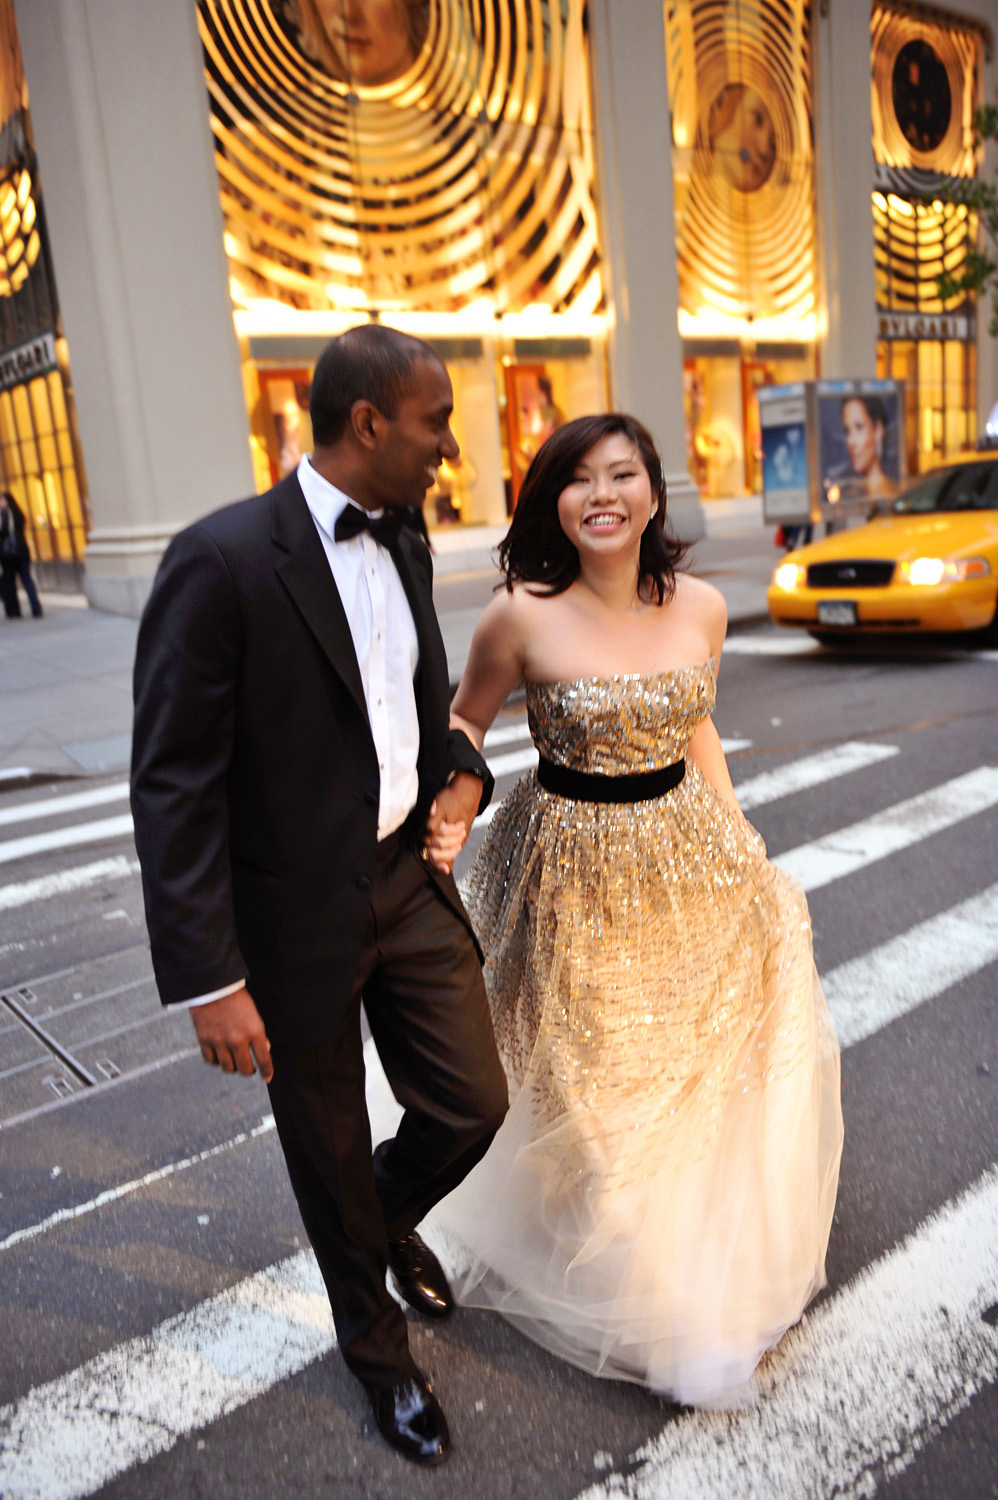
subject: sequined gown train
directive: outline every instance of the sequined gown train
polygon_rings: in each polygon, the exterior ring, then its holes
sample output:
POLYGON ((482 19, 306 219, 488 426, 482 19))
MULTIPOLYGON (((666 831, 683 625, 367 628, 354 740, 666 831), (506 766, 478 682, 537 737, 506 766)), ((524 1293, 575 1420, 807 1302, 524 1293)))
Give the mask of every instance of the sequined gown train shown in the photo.
MULTIPOLYGON (((822 1285, 842 1140, 838 1051, 814 968, 807 902, 794 881, 768 863, 759 834, 725 805, 691 762, 684 780, 667 795, 637 803, 577 802, 547 793, 532 772, 505 798, 465 883, 464 895, 486 954, 486 982, 511 1094, 511 1110, 487 1158, 434 1215, 468 1250, 473 1264, 456 1288, 463 1303, 496 1308, 537 1342, 592 1373, 638 1381, 688 1404, 733 1405, 751 1398, 751 1372, 822 1285)), ((715 700, 712 662, 655 675, 527 685, 530 732, 545 759, 604 776, 644 772, 676 762, 715 700)))

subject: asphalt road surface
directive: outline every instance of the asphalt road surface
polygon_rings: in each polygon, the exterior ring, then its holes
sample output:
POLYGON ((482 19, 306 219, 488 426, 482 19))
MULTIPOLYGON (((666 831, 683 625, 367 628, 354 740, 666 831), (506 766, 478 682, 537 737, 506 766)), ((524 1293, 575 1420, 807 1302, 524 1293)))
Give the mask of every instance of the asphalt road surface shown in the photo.
MULTIPOLYGON (((185 1496, 261 1500, 284 1494, 382 1497, 683 1500, 687 1497, 962 1497, 998 1497, 998 652, 939 649, 835 653, 763 628, 731 639, 722 665, 717 720, 744 805, 776 857, 809 891, 818 961, 843 1049, 844 1160, 824 1293, 760 1368, 758 1405, 726 1415, 682 1411, 631 1385, 593 1380, 538 1350, 495 1316, 461 1311, 444 1325, 412 1320, 413 1349, 445 1402, 455 1443, 451 1462, 432 1474, 413 1469, 381 1442, 360 1389, 335 1354, 328 1311, 288 1187, 262 1084, 222 1076, 199 1061, 188 1018, 161 1012, 152 983, 123 779, 0 782, 0 1434, 0 1492, 5 1500, 185 1496)), ((534 763, 522 703, 510 702, 487 744, 501 794, 534 763)))

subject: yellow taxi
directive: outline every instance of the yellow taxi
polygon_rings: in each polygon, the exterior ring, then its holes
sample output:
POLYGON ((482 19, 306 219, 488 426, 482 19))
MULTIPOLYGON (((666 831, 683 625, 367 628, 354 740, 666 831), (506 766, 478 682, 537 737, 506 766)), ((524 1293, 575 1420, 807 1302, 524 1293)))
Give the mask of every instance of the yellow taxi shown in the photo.
POLYGON ((893 498, 879 502, 876 512, 865 524, 843 530, 789 553, 776 569, 767 594, 768 611, 777 625, 802 628, 826 644, 859 634, 878 632, 984 632, 984 639, 998 644, 998 452, 965 457, 920 475, 893 498))

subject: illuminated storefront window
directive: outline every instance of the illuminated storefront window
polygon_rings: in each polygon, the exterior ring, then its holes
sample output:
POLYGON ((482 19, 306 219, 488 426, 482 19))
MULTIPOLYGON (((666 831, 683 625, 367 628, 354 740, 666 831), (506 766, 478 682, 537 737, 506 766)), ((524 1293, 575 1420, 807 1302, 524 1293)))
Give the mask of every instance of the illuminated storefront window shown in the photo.
POLYGON ((0 109, 4 122, 0 134, 0 487, 11 492, 25 515, 28 540, 45 586, 78 586, 88 527, 87 503, 73 409, 67 344, 61 334, 55 288, 49 255, 15 22, 10 0, 0 0, 0 109))
POLYGON ((232 0, 200 0, 199 14, 237 331, 240 335, 257 483, 262 487, 287 470, 308 444, 307 395, 314 360, 328 336, 370 316, 432 340, 447 362, 455 387, 455 431, 466 453, 464 472, 442 478, 443 491, 427 505, 430 524, 500 518, 514 498, 522 472, 525 418, 519 393, 540 379, 551 389, 550 406, 570 416, 605 405, 603 288, 593 192, 594 158, 584 0, 534 0, 529 6, 489 0, 266 0, 250 8, 232 0), (505 485, 493 471, 502 455, 505 485))
POLYGON ((714 0, 665 0, 667 59, 672 122, 681 334, 684 342, 688 464, 706 498, 761 488, 757 389, 761 386, 813 377, 818 321, 812 125, 810 9, 804 0, 748 0, 723 7, 714 0))
POLYGON ((875 4, 872 19, 873 109, 875 180, 872 202, 876 264, 877 374, 905 381, 905 441, 909 471, 914 473, 976 444, 976 311, 964 301, 943 303, 936 294, 936 279, 943 268, 956 275, 976 241, 977 225, 965 207, 946 204, 940 195, 949 180, 973 176, 976 170, 971 120, 978 96, 981 47, 991 45, 990 34, 974 23, 945 19, 917 5, 875 4))

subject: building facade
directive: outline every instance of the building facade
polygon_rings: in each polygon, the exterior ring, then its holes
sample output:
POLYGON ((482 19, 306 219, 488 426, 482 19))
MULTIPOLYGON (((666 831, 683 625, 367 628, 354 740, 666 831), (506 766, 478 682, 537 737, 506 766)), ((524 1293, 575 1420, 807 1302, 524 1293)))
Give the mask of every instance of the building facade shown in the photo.
MULTIPOLYGON (((306 397, 316 357, 329 336, 367 317, 418 333, 436 345, 452 374, 461 463, 441 472, 426 507, 431 530, 504 524, 535 448, 562 419, 614 405, 637 412, 663 448, 674 524, 689 537, 702 530, 702 504, 761 486, 758 387, 805 379, 887 375, 905 380, 904 446, 910 471, 971 446, 998 393, 998 355, 972 305, 943 306, 934 289, 939 267, 957 268, 976 240, 973 218, 943 201, 948 180, 994 170, 971 141, 972 108, 997 92, 989 0, 967 0, 952 11, 894 0, 628 0, 317 0, 176 0, 154 7, 102 0, 0 0, 0 15, 25 62, 2 86, 6 172, 16 202, 23 176, 41 228, 24 286, 50 287, 49 312, 25 335, 6 323, 0 274, 0 454, 7 488, 26 481, 35 441, 34 550, 75 568, 85 553, 85 585, 92 603, 132 613, 140 608, 166 540, 193 516, 280 477, 310 445, 306 397), (19 379, 18 351, 46 334, 46 369, 19 379), (52 428, 36 415, 38 380, 46 380, 52 428)), ((35 225, 9 235, 0 183, 0 228, 12 267, 35 225)))

